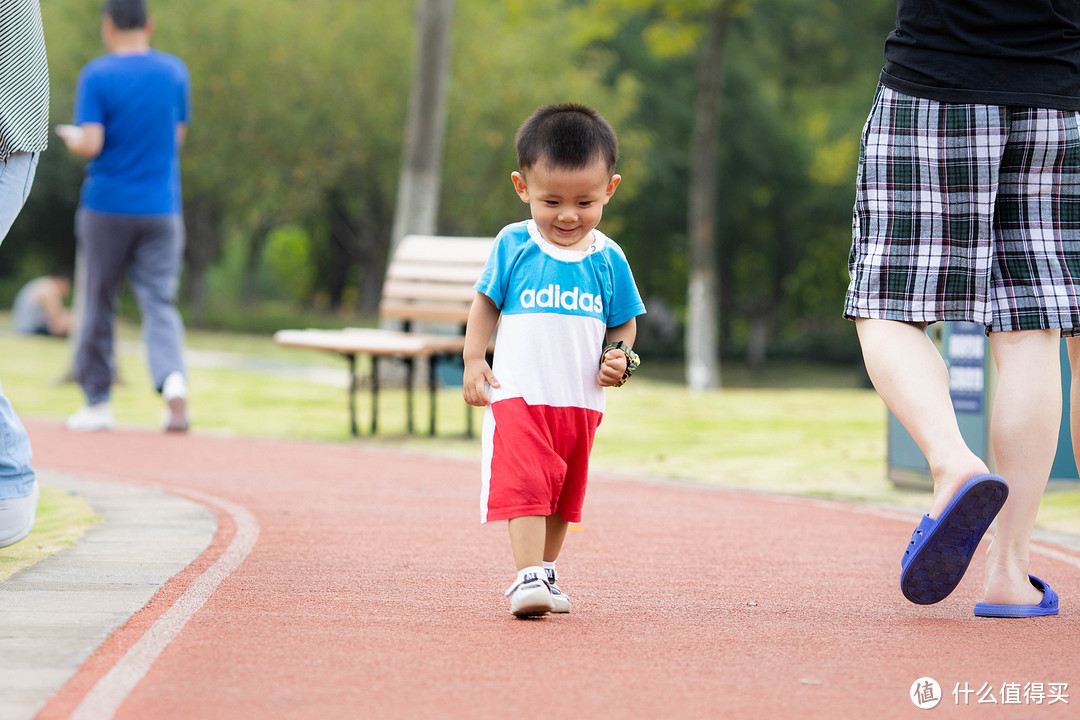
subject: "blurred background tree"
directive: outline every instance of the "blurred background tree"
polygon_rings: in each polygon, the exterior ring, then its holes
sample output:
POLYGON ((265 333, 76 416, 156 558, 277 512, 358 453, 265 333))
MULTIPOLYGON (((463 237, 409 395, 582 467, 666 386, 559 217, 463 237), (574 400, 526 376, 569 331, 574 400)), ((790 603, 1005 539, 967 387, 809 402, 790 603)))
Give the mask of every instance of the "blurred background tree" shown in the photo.
MULTIPOLYGON (((717 290, 711 309, 720 354, 761 366, 771 357, 855 362, 858 347, 848 323, 840 319, 859 133, 872 98, 884 37, 892 26, 896 5, 890 0, 765 0, 734 4, 708 0, 555 0, 550 2, 456 0, 453 24, 451 71, 438 233, 488 236, 528 213, 510 187, 515 129, 532 110, 545 103, 575 101, 599 108, 620 133, 622 186, 605 213, 603 228, 626 249, 651 312, 640 342, 651 355, 682 359, 690 270, 703 262, 689 255, 689 197, 703 32, 710 8, 733 8, 723 42, 723 94, 713 138, 716 150, 712 261, 717 290)), ((182 57, 191 69, 194 114, 182 160, 188 238, 183 309, 189 324, 266 332, 303 316, 308 324, 357 324, 374 319, 392 229, 414 53, 415 3, 343 3, 336 0, 150 0, 157 24, 154 46, 182 57)), ((73 220, 83 168, 56 143, 43 155, 35 188, 0 255, 0 304, 9 303, 21 282, 74 261, 73 220)), ((53 123, 70 122, 76 76, 85 63, 102 52, 98 0, 47 0, 42 6, 51 67, 53 123)))

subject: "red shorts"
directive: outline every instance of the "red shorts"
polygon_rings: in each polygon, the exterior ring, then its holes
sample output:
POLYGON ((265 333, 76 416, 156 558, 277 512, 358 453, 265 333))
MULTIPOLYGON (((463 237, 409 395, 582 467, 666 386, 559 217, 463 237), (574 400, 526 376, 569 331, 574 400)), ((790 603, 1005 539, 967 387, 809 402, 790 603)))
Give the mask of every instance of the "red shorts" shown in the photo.
POLYGON ((482 523, 525 516, 547 516, 557 512, 565 522, 580 522, 588 475, 588 463, 596 430, 602 418, 602 412, 576 407, 531 406, 519 397, 494 402, 486 413, 484 423, 484 465, 482 473, 482 523))

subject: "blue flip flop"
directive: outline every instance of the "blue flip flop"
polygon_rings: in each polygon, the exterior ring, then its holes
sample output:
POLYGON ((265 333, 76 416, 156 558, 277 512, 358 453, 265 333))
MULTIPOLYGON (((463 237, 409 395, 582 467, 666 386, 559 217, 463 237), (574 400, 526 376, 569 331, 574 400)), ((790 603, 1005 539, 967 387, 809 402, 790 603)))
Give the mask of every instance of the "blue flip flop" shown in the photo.
POLYGON ((1029 579, 1032 585, 1043 592, 1043 600, 1037 605, 1001 605, 978 602, 974 607, 974 615, 982 617, 1009 618, 1020 618, 1058 615, 1059 611, 1058 594, 1043 581, 1032 575, 1028 575, 1029 579))
POLYGON ((914 532, 910 543, 901 561, 902 571, 900 585, 905 598, 916 604, 932 604, 941 601, 953 591, 961 580, 982 537, 1004 504, 1008 494, 1008 485, 1000 476, 989 473, 973 476, 963 484, 937 519, 925 515, 914 532))

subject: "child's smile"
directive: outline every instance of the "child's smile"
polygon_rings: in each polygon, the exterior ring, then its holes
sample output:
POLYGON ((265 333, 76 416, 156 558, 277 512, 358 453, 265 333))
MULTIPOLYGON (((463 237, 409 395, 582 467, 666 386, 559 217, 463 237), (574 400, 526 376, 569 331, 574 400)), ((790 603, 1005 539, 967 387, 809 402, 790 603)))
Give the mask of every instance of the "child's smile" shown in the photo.
POLYGON ((545 240, 566 249, 586 250, 592 241, 592 232, 602 218, 602 211, 621 180, 619 175, 609 175, 605 163, 599 158, 583 168, 570 169, 541 163, 528 169, 527 176, 519 172, 512 173, 512 178, 519 197, 530 205, 532 217, 545 240))

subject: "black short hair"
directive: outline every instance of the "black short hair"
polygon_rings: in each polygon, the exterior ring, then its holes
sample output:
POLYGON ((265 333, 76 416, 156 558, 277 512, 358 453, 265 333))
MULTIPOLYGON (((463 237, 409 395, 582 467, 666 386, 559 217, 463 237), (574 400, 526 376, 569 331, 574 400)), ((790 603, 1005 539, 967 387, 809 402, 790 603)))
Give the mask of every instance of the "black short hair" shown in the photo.
POLYGON ((547 162, 554 166, 576 169, 584 168, 599 157, 603 160, 610 175, 614 173, 618 153, 617 138, 613 128, 597 111, 580 104, 566 103, 545 106, 538 109, 520 126, 515 139, 519 169, 523 172, 540 162, 547 162))
POLYGON ((120 30, 143 29, 147 23, 147 8, 144 0, 106 0, 102 13, 112 18, 115 27, 120 30))

